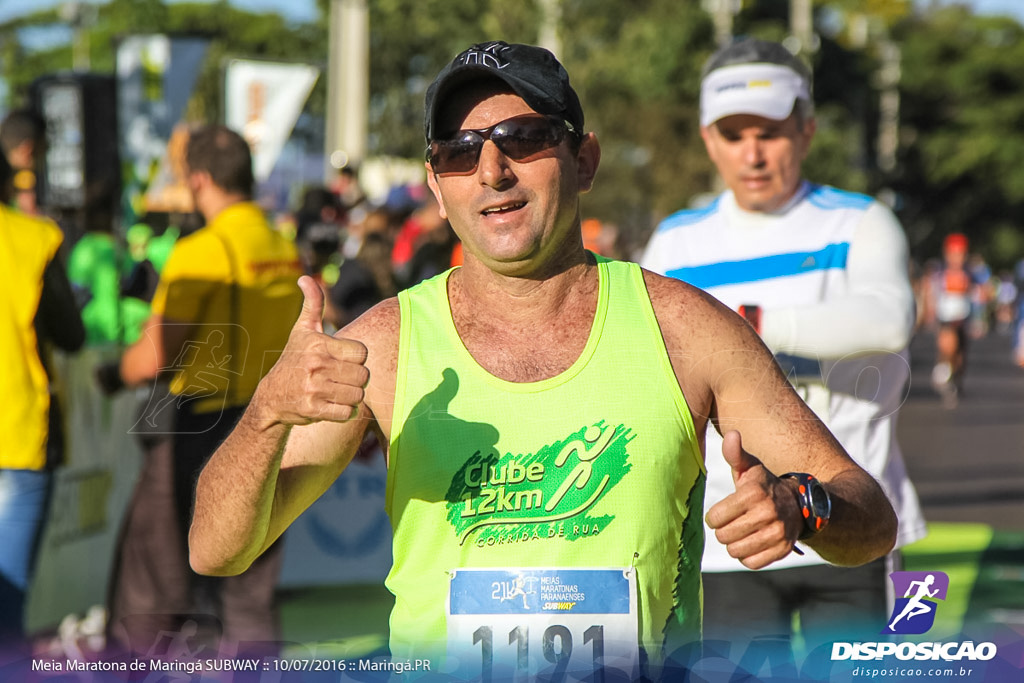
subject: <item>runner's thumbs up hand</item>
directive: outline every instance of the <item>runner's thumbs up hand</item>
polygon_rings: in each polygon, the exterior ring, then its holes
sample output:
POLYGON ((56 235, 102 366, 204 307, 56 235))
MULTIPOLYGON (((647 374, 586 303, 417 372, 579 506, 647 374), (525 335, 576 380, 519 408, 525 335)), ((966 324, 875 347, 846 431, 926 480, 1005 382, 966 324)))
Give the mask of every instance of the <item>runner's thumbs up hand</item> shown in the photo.
POLYGON ((323 291, 311 277, 303 276, 297 282, 304 295, 302 308, 289 336, 286 346, 277 362, 260 383, 253 398, 258 417, 266 427, 273 424, 302 425, 320 421, 344 422, 356 416, 370 375, 366 366, 367 348, 359 341, 324 334, 322 320, 325 304, 323 291))
POLYGON ((787 480, 781 480, 766 469, 760 460, 743 449, 739 431, 729 431, 723 437, 722 455, 731 468, 735 492, 713 505, 707 512, 706 523, 714 530, 717 540, 727 546, 728 553, 750 569, 760 569, 785 556, 793 549, 793 543, 799 535, 802 523, 795 493, 787 480))
POLYGON ((296 330, 302 329, 323 334, 324 332, 322 321, 325 308, 325 300, 323 291, 311 277, 305 275, 300 277, 297 283, 303 294, 303 304, 298 319, 293 327, 292 336, 294 336, 296 330))

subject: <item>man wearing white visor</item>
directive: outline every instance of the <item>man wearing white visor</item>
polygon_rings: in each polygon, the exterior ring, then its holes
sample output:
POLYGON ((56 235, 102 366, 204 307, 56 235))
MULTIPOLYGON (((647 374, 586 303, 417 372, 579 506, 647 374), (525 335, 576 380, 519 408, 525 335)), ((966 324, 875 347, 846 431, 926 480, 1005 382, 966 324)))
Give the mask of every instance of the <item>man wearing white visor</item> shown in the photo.
MULTIPOLYGON (((914 488, 907 476, 896 437, 896 418, 909 378, 907 347, 914 323, 914 301, 907 273, 908 247, 901 226, 888 208, 866 196, 808 182, 801 169, 816 129, 809 68, 778 43, 743 38, 721 49, 705 64, 701 89, 701 135, 727 189, 706 206, 679 211, 664 220, 651 238, 641 265, 700 287, 746 317, 775 355, 800 394, 860 465, 880 481, 900 519, 897 548, 922 537, 926 530, 914 488)), ((730 556, 709 525, 703 562, 705 642, 717 641, 722 654, 756 674, 767 657, 773 666, 789 660, 796 622, 808 650, 833 640, 876 640, 888 617, 887 586, 895 555, 857 568, 834 568, 805 546, 763 571, 752 571, 730 556)), ((716 459, 708 458, 707 509, 733 491, 732 475, 716 459)), ((720 436, 708 429, 706 453, 720 449, 720 436)))

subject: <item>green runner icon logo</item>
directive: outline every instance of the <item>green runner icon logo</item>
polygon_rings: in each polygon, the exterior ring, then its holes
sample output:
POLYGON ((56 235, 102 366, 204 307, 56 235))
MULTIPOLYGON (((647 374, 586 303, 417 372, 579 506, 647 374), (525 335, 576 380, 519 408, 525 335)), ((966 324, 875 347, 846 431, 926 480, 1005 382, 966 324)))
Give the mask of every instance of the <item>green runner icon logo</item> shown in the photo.
POLYGON ((588 512, 630 471, 628 445, 635 435, 623 425, 612 427, 603 421, 582 428, 565 439, 543 447, 535 453, 505 455, 474 453, 454 476, 447 494, 447 519, 463 544, 469 540, 481 546, 559 537, 570 541, 598 533, 614 519, 612 515, 594 516, 588 512))

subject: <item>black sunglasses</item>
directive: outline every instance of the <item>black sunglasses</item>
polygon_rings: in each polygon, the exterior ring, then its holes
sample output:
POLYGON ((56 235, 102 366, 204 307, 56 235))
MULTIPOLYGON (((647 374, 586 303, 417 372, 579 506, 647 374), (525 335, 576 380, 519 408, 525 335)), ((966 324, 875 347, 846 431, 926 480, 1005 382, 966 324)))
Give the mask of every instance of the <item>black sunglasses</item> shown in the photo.
POLYGON ((569 135, 579 138, 579 134, 570 123, 558 117, 535 114, 526 114, 501 121, 487 128, 458 130, 449 138, 430 141, 426 151, 426 159, 436 174, 469 174, 475 172, 485 140, 491 139, 504 155, 518 163, 542 151, 556 147, 569 135))

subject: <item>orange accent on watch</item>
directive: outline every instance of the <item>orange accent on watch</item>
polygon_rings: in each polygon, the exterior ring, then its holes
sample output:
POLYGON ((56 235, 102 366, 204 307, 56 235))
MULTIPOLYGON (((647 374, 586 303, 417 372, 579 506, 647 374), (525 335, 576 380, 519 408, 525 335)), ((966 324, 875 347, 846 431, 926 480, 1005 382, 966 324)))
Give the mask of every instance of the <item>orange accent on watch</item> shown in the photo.
POLYGON ((797 540, 804 540, 811 537, 825 527, 828 523, 831 511, 831 501, 827 491, 816 478, 809 474, 791 472, 781 475, 779 479, 792 478, 798 482, 797 501, 804 519, 804 530, 797 540))

